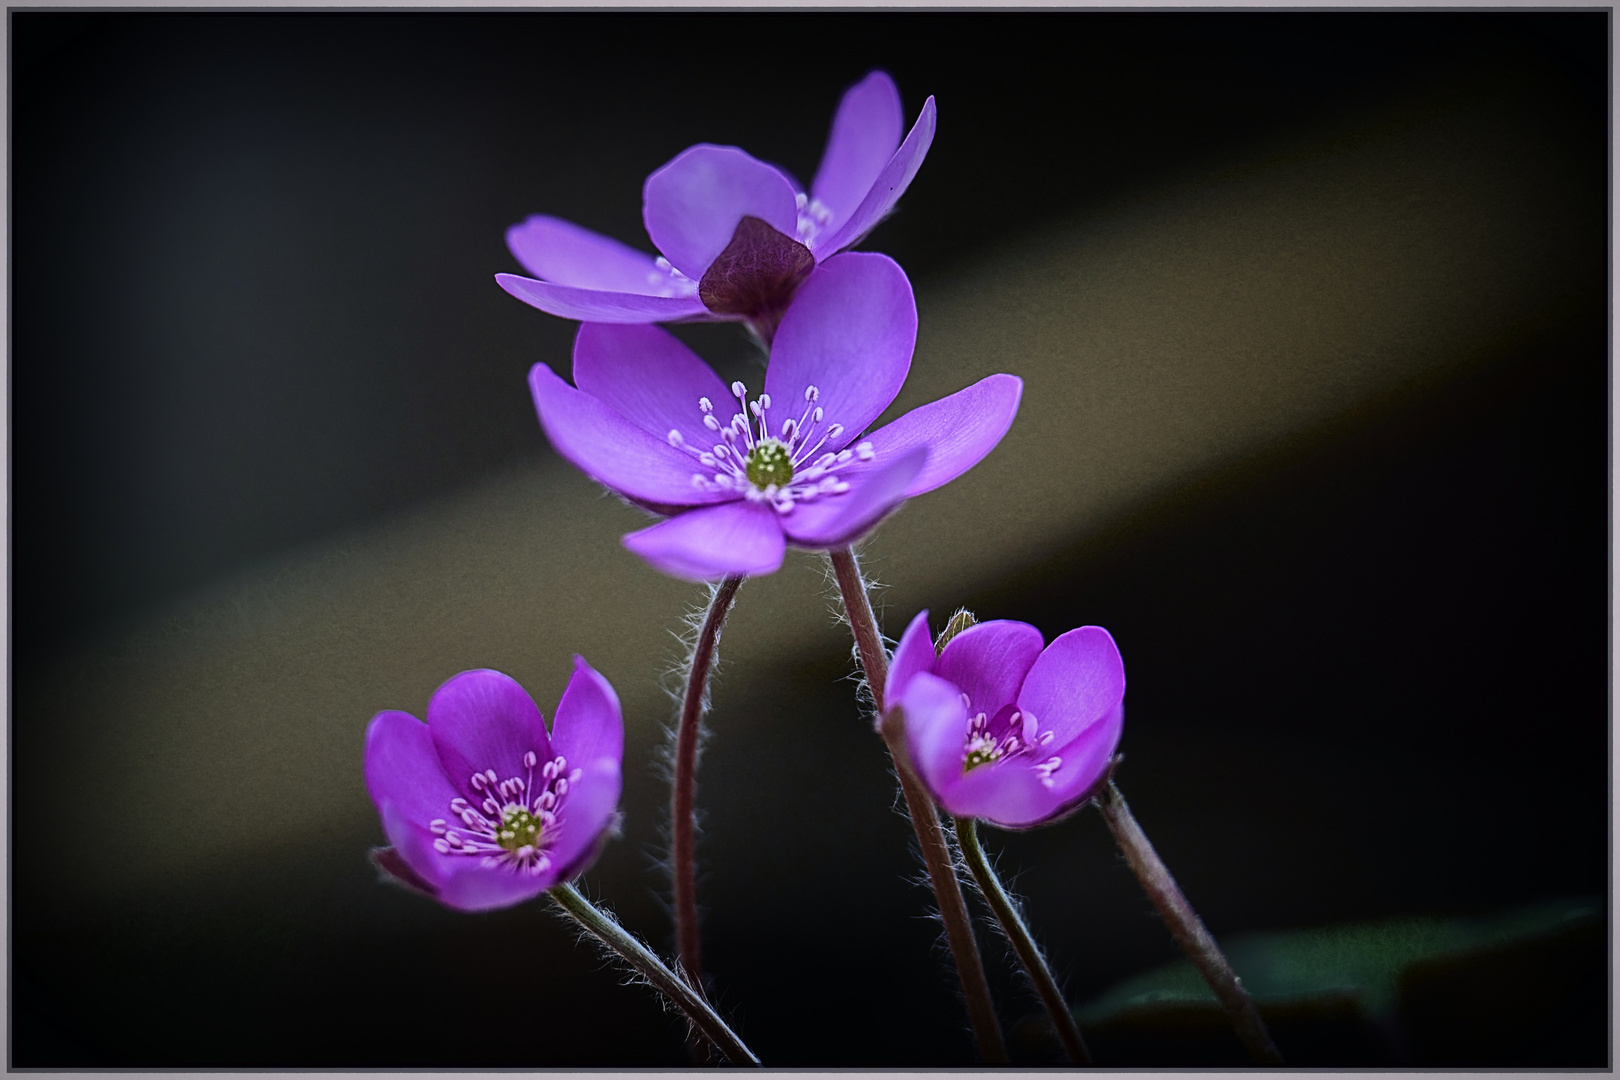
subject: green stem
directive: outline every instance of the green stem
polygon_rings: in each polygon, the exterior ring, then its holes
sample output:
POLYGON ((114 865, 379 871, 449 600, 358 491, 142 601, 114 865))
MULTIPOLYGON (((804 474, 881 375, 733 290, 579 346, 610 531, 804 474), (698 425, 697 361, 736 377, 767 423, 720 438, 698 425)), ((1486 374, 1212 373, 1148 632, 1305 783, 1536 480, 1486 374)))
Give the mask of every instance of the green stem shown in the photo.
POLYGON ((987 902, 993 911, 1019 960, 1033 983, 1071 1061, 1080 1065, 1091 1065, 1092 1060, 1079 1028, 1040 951, 1023 921, 1013 900, 1002 887, 979 842, 974 818, 955 817, 954 821, 957 840, 965 860, 987 902))
POLYGON ((1283 1060, 1253 1002, 1213 938, 1136 821, 1118 788, 1110 779, 1103 794, 1095 800, 1135 875, 1174 937, 1228 1013, 1239 1038, 1255 1063, 1267 1065, 1283 1065, 1283 1060))
MULTIPOLYGON (((1008 1060, 985 973, 949 848, 934 803, 911 768, 899 725, 884 723, 881 731, 895 764, 905 800, 941 914, 982 1061, 995 1064, 1006 1064, 1008 1060)), ((888 658, 853 550, 847 547, 828 552, 877 714, 883 716, 888 658)))
POLYGON ((667 967, 656 955, 608 914, 597 908, 569 883, 561 883, 549 890, 549 895, 565 912, 612 949, 659 991, 676 1004, 702 1033, 733 1063, 757 1066, 761 1063, 723 1020, 693 987, 667 967))

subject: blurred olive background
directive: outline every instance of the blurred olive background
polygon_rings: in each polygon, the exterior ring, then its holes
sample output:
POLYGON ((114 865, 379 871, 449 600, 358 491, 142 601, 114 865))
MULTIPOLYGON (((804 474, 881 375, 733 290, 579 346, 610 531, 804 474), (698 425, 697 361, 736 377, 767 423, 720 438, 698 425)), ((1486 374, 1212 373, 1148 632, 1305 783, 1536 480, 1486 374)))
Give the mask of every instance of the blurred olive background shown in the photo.
MULTIPOLYGON (((542 210, 641 246, 640 183, 691 142, 731 143, 810 178, 839 92, 877 65, 895 74, 909 123, 935 94, 939 136, 899 212, 864 245, 897 257, 916 285, 922 329, 904 409, 1003 369, 1027 380, 1020 421, 978 470, 903 509, 863 549, 892 635, 920 608, 1028 620, 1051 636, 1086 622, 1111 628, 1130 675, 1120 786, 1211 929, 1223 939, 1393 918, 1476 919, 1570 898, 1607 910, 1608 12, 1554 13, 938 14, 10 14, 12 137, 10 1063, 15 1066, 639 1066, 684 1062, 682 1027, 542 907, 465 917, 378 883, 364 852, 382 836, 360 780, 362 732, 378 709, 415 711, 456 670, 489 665, 516 676, 550 715, 577 650, 619 687, 628 725, 624 832, 584 881, 635 930, 665 948, 662 751, 679 630, 702 590, 658 577, 617 545, 643 519, 555 460, 536 426, 523 379, 536 360, 566 372, 574 328, 500 292, 506 226, 542 210)), ((707 961, 716 999, 768 1064, 933 1066, 971 1063, 973 1053, 880 743, 865 722, 818 558, 794 553, 778 575, 746 584, 725 638, 700 792, 707 961)), ((1402 974, 1397 1005, 1274 1015, 1283 1053, 1298 1065, 1601 1066, 1608 1062, 1607 920, 1402 974)), ((1177 955, 1093 812, 1026 834, 985 833, 1078 1005, 1177 955)), ((1236 1064, 1234 1040, 1166 1013, 1091 1029, 1102 1064, 1236 1064)), ((739 330, 721 325, 679 331, 728 374, 759 370, 739 330)), ((1008 1027, 1037 1009, 989 932, 982 938, 1008 1027)), ((1019 1061, 1057 1060, 1025 1024, 1019 1061)))

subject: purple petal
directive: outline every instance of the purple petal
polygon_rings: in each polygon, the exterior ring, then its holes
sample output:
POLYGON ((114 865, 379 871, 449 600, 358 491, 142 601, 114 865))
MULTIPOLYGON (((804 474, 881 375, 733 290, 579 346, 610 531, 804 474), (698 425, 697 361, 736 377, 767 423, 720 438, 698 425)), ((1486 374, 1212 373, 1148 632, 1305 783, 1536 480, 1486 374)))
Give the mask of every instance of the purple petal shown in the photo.
POLYGON ((810 193, 832 212, 823 230, 836 230, 859 206, 900 144, 903 121, 899 92, 886 72, 874 71, 843 94, 810 193))
POLYGON ((661 296, 661 286, 668 286, 669 275, 657 267, 654 257, 567 221, 546 215, 534 215, 507 230, 506 242, 513 256, 531 273, 547 282, 594 290, 661 296))
POLYGON ((524 756, 532 752, 541 763, 550 758, 551 751, 541 712, 520 685, 503 673, 481 668, 455 675, 436 691, 428 707, 428 728, 450 783, 476 807, 488 796, 470 783, 473 774, 493 770, 496 782, 528 775, 524 756))
POLYGON ((593 479, 628 497, 653 504, 678 507, 712 503, 723 496, 694 487, 693 475, 708 471, 694 458, 652 435, 594 397, 571 386, 541 363, 532 367, 529 381, 542 429, 559 454, 593 479))
POLYGON ((448 779, 428 726, 410 714, 396 711, 378 713, 367 729, 364 757, 364 772, 367 789, 374 803, 380 807, 385 801, 393 803, 404 819, 424 828, 434 820, 450 817, 450 803, 460 792, 448 779))
POLYGON ((410 822, 398 806, 390 800, 384 800, 378 806, 384 832, 393 849, 418 880, 412 887, 423 885, 435 892, 452 873, 451 863, 466 856, 442 856, 432 848, 432 836, 427 827, 410 822))
MULTIPOLYGON (((657 439, 667 442, 670 430, 679 431, 687 444, 700 451, 710 451, 720 436, 703 426, 699 400, 707 397, 715 408, 717 421, 724 422, 739 409, 726 386, 705 362, 667 331, 656 326, 585 323, 579 328, 573 352, 573 376, 578 390, 592 396, 657 439)), ((687 473, 704 470, 698 460, 688 457, 687 473)))
POLYGON ((643 217, 650 239, 671 263, 694 281, 701 279, 708 267, 730 242, 739 222, 745 215, 756 217, 790 238, 797 234, 797 211, 794 187, 776 170, 734 147, 700 144, 687 149, 650 175, 645 183, 643 217))
POLYGON ((1054 756, 1061 758, 1061 765, 1051 772, 1052 792, 1066 808, 1088 794, 1105 772, 1121 738, 1124 710, 1122 702, 1104 715, 1102 719, 1086 728, 1075 738, 1065 744, 1054 743, 1036 754, 1033 760, 1039 762, 1054 756))
POLYGON ((899 700, 913 676, 920 672, 932 673, 936 657, 928 624, 928 611, 924 608, 910 623, 897 645, 891 661, 884 689, 884 701, 889 704, 899 700))
POLYGON ((879 416, 898 393, 908 373, 916 340, 917 316, 912 287, 896 262, 881 254, 851 253, 829 260, 812 273, 798 293, 776 332, 764 387, 786 414, 799 415, 807 387, 817 387, 826 425, 841 424, 846 428, 841 439, 828 442, 828 450, 847 445, 879 416))
POLYGON ((693 581, 709 581, 732 575, 761 575, 773 572, 780 566, 786 545, 776 511, 762 504, 741 500, 684 512, 664 522, 622 537, 624 546, 667 574, 693 581))
POLYGON ((574 672, 554 714, 551 742, 553 753, 566 758, 570 768, 593 766, 601 760, 611 761, 616 769, 623 758, 624 730, 620 703, 613 686, 581 657, 576 655, 574 672))
POLYGON ((372 848, 370 852, 371 861, 384 876, 385 882, 391 882, 434 899, 438 898, 438 887, 420 876, 400 854, 397 849, 389 846, 372 848))
POLYGON ((877 468, 849 477, 850 490, 843 494, 821 495, 813 500, 798 503, 793 510, 781 519, 781 527, 796 546, 813 549, 826 549, 850 543, 874 527, 904 501, 906 489, 927 463, 927 450, 919 446, 903 457, 877 468))
POLYGON ((557 875, 552 868, 538 874, 518 873, 503 867, 484 868, 475 859, 463 857, 460 861, 471 864, 460 868, 442 884, 439 900, 447 906, 464 911, 483 911, 509 907, 535 897, 556 883, 557 875))
POLYGON ((1069 631, 1055 639, 1032 665, 1017 697, 1018 706, 1035 716, 1039 730, 1054 732, 1054 746, 1064 746, 1119 706, 1126 689, 1122 658, 1111 636, 1102 627, 1088 626, 1069 631))
POLYGON ((909 680, 897 703, 901 711, 911 764, 924 783, 939 801, 954 813, 950 795, 962 779, 962 769, 968 726, 968 714, 957 686, 929 672, 916 672, 909 680))
POLYGON ((948 643, 936 662, 934 670, 969 695, 969 716, 982 712, 993 719, 1003 707, 1019 700, 1019 690, 1042 651, 1043 640, 1038 629, 1026 623, 1006 620, 995 620, 976 624, 961 632, 948 643))
POLYGON ((495 275, 498 284, 511 295, 543 311, 560 317, 590 322, 615 323, 639 323, 693 321, 712 321, 717 319, 696 296, 685 298, 602 291, 550 283, 504 273, 495 275))
POLYGON ((615 820, 622 784, 619 762, 600 757, 594 765, 583 767, 581 779, 571 784, 559 810, 555 836, 545 852, 551 860, 554 880, 570 878, 584 871, 600 846, 604 833, 615 820))
POLYGON ((858 242, 890 212, 915 175, 931 144, 935 132, 936 110, 934 99, 930 97, 925 103, 918 120, 904 141, 885 166, 860 204, 836 232, 823 238, 818 237, 811 245, 820 258, 852 246, 858 242))
POLYGON ((930 491, 960 476, 987 455, 1006 434, 1018 409, 1023 380, 1011 375, 997 373, 953 394, 912 410, 867 437, 881 458, 921 445, 929 449, 928 463, 906 492, 908 498, 930 491))
POLYGON ((965 774, 951 787, 948 799, 941 800, 953 814, 981 819, 1005 828, 1020 829, 1039 824, 1064 812, 1073 802, 1065 794, 1042 784, 1032 765, 1041 758, 1018 755, 993 763, 982 765, 965 774))

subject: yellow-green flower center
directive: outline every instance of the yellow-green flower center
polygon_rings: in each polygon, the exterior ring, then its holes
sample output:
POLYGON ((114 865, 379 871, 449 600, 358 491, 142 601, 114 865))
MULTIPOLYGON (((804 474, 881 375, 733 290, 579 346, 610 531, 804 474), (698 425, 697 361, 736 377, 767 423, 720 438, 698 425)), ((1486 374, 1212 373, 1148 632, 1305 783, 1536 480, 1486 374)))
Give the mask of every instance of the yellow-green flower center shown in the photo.
POLYGON ((794 472, 789 446, 776 438, 765 438, 756 444, 745 459, 744 466, 748 480, 762 490, 774 485, 779 488, 785 487, 793 478, 794 472))
POLYGON ((504 810, 501 825, 496 829, 495 838, 497 843, 508 851, 516 852, 525 847, 538 848, 542 822, 527 809, 509 806, 504 810))

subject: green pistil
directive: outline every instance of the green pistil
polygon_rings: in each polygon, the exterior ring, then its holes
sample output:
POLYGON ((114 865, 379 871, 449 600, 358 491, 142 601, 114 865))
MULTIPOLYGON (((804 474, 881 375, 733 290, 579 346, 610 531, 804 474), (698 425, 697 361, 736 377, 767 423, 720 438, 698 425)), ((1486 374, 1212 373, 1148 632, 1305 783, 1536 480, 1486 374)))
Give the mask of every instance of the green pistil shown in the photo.
POLYGON ((525 847, 537 847, 542 826, 542 822, 526 809, 509 807, 504 811, 502 822, 496 833, 496 841, 508 851, 515 852, 525 847))
POLYGON ((977 767, 997 760, 998 756, 993 749, 973 749, 966 754, 963 764, 963 773, 965 774, 977 767))
POLYGON ((789 450, 786 444, 774 438, 766 438, 757 444, 745 460, 745 472, 750 482, 762 490, 773 485, 779 488, 784 487, 793 479, 794 471, 789 450))

